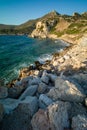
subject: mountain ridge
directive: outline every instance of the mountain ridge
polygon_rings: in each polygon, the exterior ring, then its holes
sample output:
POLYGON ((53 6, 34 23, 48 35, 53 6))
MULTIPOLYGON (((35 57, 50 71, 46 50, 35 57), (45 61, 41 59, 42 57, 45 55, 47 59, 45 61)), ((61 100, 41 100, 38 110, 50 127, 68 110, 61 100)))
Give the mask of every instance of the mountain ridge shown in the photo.
POLYGON ((58 11, 53 10, 53 11, 48 13, 42 17, 36 19, 30 20, 22 24, 18 25, 8 25, 0 24, 0 34, 15 34, 19 35, 22 34, 22 35, 26 34, 31 37, 44 38, 59 38, 66 39, 63 37, 70 36, 70 39, 74 39, 71 37, 77 37, 77 39, 82 36, 82 35, 87 33, 87 12, 85 12, 81 14, 80 14, 76 12, 74 12, 72 16, 66 14, 62 14, 62 15, 57 12, 58 11))

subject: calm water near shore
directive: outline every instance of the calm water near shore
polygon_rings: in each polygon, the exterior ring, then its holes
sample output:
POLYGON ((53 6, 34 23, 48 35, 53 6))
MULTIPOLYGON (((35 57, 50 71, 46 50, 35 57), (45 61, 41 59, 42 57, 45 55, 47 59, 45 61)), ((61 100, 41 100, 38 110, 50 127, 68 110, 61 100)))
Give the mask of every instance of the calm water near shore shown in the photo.
POLYGON ((54 41, 56 40, 45 39, 45 40, 29 38, 26 36, 19 36, 1 35, 0 38, 0 79, 5 79, 3 80, 7 81, 11 80, 17 77, 20 69, 24 67, 30 66, 29 65, 34 63, 34 61, 39 60, 42 62, 45 60, 50 59, 52 57, 52 53, 59 51, 59 50, 64 48, 67 44, 61 41, 58 40, 54 41))

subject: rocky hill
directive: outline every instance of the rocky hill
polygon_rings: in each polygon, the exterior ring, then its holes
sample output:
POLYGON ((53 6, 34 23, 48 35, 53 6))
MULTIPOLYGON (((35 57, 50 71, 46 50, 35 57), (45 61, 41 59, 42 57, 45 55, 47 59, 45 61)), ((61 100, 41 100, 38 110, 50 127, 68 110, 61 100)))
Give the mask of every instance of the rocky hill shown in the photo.
POLYGON ((77 40, 81 37, 83 36, 83 34, 87 33, 87 14, 86 12, 80 15, 81 14, 75 13, 72 15, 74 16, 62 15, 59 14, 55 11, 52 12, 47 15, 48 16, 40 20, 36 23, 36 28, 31 34, 32 37, 48 38, 58 38, 63 39, 67 41, 67 40, 72 43, 73 42, 77 40))
POLYGON ((81 37, 85 34, 87 33, 87 12, 86 12, 82 14, 75 13, 71 16, 67 15, 62 15, 58 13, 55 10, 51 12, 42 17, 35 20, 30 20, 25 23, 18 26, 10 26, 0 25, 0 33, 3 34, 26 34, 32 37, 45 38, 59 38, 67 41, 67 40, 72 43, 75 42, 81 37))

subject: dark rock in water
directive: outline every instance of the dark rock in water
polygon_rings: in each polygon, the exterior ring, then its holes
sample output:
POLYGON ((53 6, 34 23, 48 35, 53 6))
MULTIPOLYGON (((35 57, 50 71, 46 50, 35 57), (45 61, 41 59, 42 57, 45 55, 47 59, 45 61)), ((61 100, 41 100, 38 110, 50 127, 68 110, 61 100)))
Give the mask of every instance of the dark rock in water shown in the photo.
POLYGON ((42 65, 39 61, 35 61, 35 64, 36 68, 40 70, 42 66, 42 65))

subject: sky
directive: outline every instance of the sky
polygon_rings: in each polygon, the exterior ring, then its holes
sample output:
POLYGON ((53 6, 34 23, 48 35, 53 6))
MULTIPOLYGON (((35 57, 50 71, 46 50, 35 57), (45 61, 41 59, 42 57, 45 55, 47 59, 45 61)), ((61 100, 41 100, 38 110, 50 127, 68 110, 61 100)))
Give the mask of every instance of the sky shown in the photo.
POLYGON ((67 14, 71 15, 75 12, 82 13, 87 11, 87 0, 0 0, 0 24, 7 24, 18 25, 23 23, 31 19, 35 19, 40 17, 54 10, 55 10, 61 14, 67 14))

